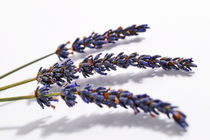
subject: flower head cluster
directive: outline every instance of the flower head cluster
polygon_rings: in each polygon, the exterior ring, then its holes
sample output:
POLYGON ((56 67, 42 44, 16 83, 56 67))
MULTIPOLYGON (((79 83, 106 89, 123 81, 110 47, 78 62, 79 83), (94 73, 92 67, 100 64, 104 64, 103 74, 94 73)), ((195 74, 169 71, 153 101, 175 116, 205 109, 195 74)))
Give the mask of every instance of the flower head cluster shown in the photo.
POLYGON ((36 78, 37 81, 43 85, 48 85, 46 86, 53 84, 54 83, 52 79, 52 76, 51 69, 44 69, 41 67, 38 72, 36 78))
POLYGON ((57 103, 58 99, 55 97, 49 96, 45 96, 50 93, 49 92, 50 87, 46 85, 40 88, 39 85, 35 91, 35 96, 39 105, 44 109, 44 105, 48 107, 50 107, 50 106, 54 108, 54 107, 55 106, 51 105, 51 101, 56 101, 57 103))
POLYGON ((192 66, 193 67, 197 67, 193 62, 192 58, 185 58, 187 59, 177 57, 173 59, 169 57, 162 57, 159 55, 149 56, 151 55, 140 55, 136 53, 133 53, 129 55, 127 55, 122 52, 117 55, 115 57, 113 53, 109 54, 107 54, 102 58, 100 58, 101 53, 97 55, 94 57, 91 55, 86 58, 81 62, 79 66, 78 71, 82 73, 84 77, 89 77, 89 76, 94 74, 94 71, 102 75, 108 74, 104 72, 108 71, 113 70, 116 70, 116 67, 127 68, 130 66, 134 66, 140 68, 157 68, 161 67, 165 70, 172 70, 170 69, 179 70, 190 71, 192 66))
POLYGON ((193 62, 192 58, 182 58, 178 57, 174 58, 166 57, 162 57, 159 55, 149 56, 151 55, 140 55, 137 53, 132 53, 129 55, 127 55, 122 52, 117 55, 115 57, 113 53, 108 54, 108 52, 104 57, 100 57, 101 53, 97 54, 94 58, 92 54, 90 55, 83 60, 79 65, 80 66, 76 67, 71 59, 67 59, 67 60, 60 64, 56 63, 53 67, 51 67, 48 69, 40 69, 37 76, 37 81, 44 85, 50 85, 55 83, 60 86, 61 86, 66 82, 71 83, 72 80, 79 78, 79 76, 75 74, 78 72, 82 73, 82 74, 85 78, 91 76, 89 75, 94 75, 94 71, 102 75, 107 75, 106 71, 115 70, 117 70, 117 67, 124 68, 128 68, 129 66, 133 66, 139 68, 162 68, 165 70, 177 70, 190 71, 192 67, 197 67, 193 62))
MULTIPOLYGON (((44 109, 45 106, 54 108, 56 107, 50 103, 53 101, 58 101, 57 96, 60 96, 64 100, 68 107, 73 107, 77 103, 76 98, 78 94, 85 103, 94 103, 101 108, 104 106, 116 108, 120 106, 124 108, 130 108, 134 110, 134 114, 137 114, 142 111, 149 114, 153 117, 162 113, 166 115, 170 120, 171 116, 177 124, 185 129, 188 125, 186 121, 186 115, 180 111, 176 109, 178 107, 158 99, 154 99, 146 94, 139 94, 135 95, 131 92, 126 90, 111 90, 110 88, 100 87, 95 88, 88 84, 84 88, 78 89, 79 85, 76 83, 72 83, 72 81, 80 77, 76 73, 81 73, 86 78, 97 73, 101 75, 107 75, 107 71, 115 70, 116 71, 118 67, 126 69, 131 66, 139 68, 161 68, 165 70, 180 70, 188 72, 192 70, 193 67, 198 67, 193 62, 192 58, 182 58, 178 57, 174 58, 168 57, 163 57, 159 55, 140 55, 135 52, 128 55, 123 52, 116 55, 113 53, 107 53, 105 56, 101 57, 102 52, 94 56, 90 55, 85 58, 79 63, 78 67, 74 65, 74 63, 68 56, 74 52, 83 53, 85 48, 87 47, 91 49, 101 49, 105 44, 114 43, 121 39, 124 39, 129 36, 135 36, 142 32, 146 32, 149 28, 146 23, 138 26, 134 25, 124 28, 120 27, 115 30, 111 29, 102 34, 99 34, 94 32, 89 36, 82 39, 78 38, 72 44, 71 48, 67 48, 68 43, 70 45, 70 41, 60 45, 55 52, 38 59, 12 71, 9 74, 31 64, 54 54, 57 54, 60 61, 67 59, 60 63, 56 63, 48 69, 44 69, 40 68, 37 74, 36 80, 44 86, 40 88, 39 85, 33 95, 17 97, 3 98, 0 101, 7 101, 36 98, 38 104, 44 109), (51 84, 55 84, 61 87, 61 92, 50 93, 51 84), (72 49, 72 53, 68 51, 72 49)), ((26 80, 10 85, 1 88, 2 90, 35 80, 33 77, 32 79, 26 80)), ((7 74, 1 77, 5 77, 7 74)))
POLYGON ((81 87, 76 83, 71 83, 73 84, 69 84, 65 86, 62 90, 61 98, 64 100, 69 107, 73 107, 75 104, 76 102, 77 104, 76 99, 76 95, 74 94, 77 94, 77 87, 81 87))
MULTIPOLYGON (((117 28, 119 29, 113 30, 111 29, 102 34, 99 34, 94 32, 89 36, 82 39, 78 38, 74 41, 71 48, 69 48, 73 51, 80 53, 84 53, 84 49, 87 47, 93 49, 99 49, 103 47, 103 45, 111 43, 114 43, 120 39, 125 39, 125 37, 130 36, 138 35, 138 33, 145 32, 146 32, 146 29, 150 29, 149 28, 147 24, 143 24, 143 25, 136 26, 138 25, 133 25, 123 29, 122 27, 117 28)), ((68 42, 60 45, 57 49, 55 53, 57 54, 60 60, 62 59, 66 59, 70 53, 68 48, 65 46, 70 43, 69 40, 68 42)), ((71 53, 73 53, 72 51, 71 53)))
POLYGON ((56 53, 59 59, 60 60, 68 58, 69 52, 68 53, 69 50, 66 46, 71 43, 70 42, 69 40, 68 42, 63 44, 59 45, 55 53, 55 55, 56 53))
POLYGON ((143 32, 144 32, 149 28, 146 23, 142 25, 138 25, 140 26, 133 25, 123 29, 124 28, 120 27, 119 28, 115 30, 111 30, 111 29, 107 31, 103 34, 99 35, 101 34, 95 33, 93 32, 89 37, 85 37, 82 39, 77 38, 74 42, 72 46, 72 50, 76 51, 77 52, 83 53, 85 48, 86 47, 91 48, 95 48, 97 49, 102 48, 103 45, 110 43, 114 43, 120 39, 125 39, 126 36, 131 36, 138 35, 138 33, 143 32))
POLYGON ((71 60, 72 59, 67 59, 67 60, 60 64, 56 63, 51 67, 48 69, 42 69, 41 67, 37 75, 37 81, 44 85, 50 85, 55 83, 60 86, 61 86, 66 82, 71 83, 72 80, 75 79, 79 78, 79 76, 75 74, 77 73, 76 68, 76 67, 71 60))
POLYGON ((185 120, 186 119, 186 115, 179 111, 175 110, 176 106, 172 106, 170 103, 164 102, 158 99, 153 99, 149 96, 146 94, 137 95, 133 95, 131 92, 122 90, 123 89, 117 90, 112 90, 109 88, 102 87, 94 88, 90 85, 86 85, 86 87, 82 90, 80 90, 78 94, 80 95, 84 102, 89 103, 94 103, 98 105, 100 107, 104 107, 101 105, 107 105, 105 106, 117 108, 117 104, 125 108, 129 107, 134 110, 135 115, 136 114, 140 112, 141 109, 145 112, 143 113, 149 113, 153 118, 155 115, 159 115, 159 113, 163 113, 167 115, 170 119, 170 115, 174 117, 173 118, 181 127, 186 128, 188 125, 185 120))
POLYGON ((76 68, 76 67, 77 66, 73 65, 73 61, 71 59, 67 59, 67 60, 60 64, 57 63, 52 66, 54 67, 51 67, 52 75, 53 80, 57 85, 62 86, 65 81, 64 82, 63 78, 66 79, 67 82, 70 83, 71 83, 72 80, 75 79, 79 78, 79 76, 75 74, 77 73, 76 68))
MULTIPOLYGON (((160 113, 166 114, 170 119, 171 115, 177 124, 178 123, 181 127, 185 128, 189 125, 186 122, 186 115, 175 109, 177 108, 176 106, 172 106, 170 103, 164 102, 158 99, 152 99, 149 95, 145 94, 141 94, 135 95, 132 93, 128 91, 120 89, 121 90, 112 90, 109 88, 101 87, 93 88, 90 84, 86 85, 83 89, 78 89, 79 85, 75 84, 77 83, 73 83, 63 87, 61 94, 62 99, 64 100, 69 107, 73 107, 77 102, 76 101, 76 94, 78 94, 82 99, 85 103, 94 103, 100 107, 103 107, 103 105, 116 108, 119 104, 122 107, 127 109, 129 107, 134 110, 135 114, 139 113, 141 109, 144 113, 148 113, 153 117, 154 117, 160 113)), ((44 91, 40 91, 39 90, 40 96, 37 97, 37 101, 43 109, 43 104, 49 107, 50 105, 50 101, 52 101, 52 98, 47 97, 43 98, 41 95, 46 95, 47 91, 47 89, 42 90, 44 91)))

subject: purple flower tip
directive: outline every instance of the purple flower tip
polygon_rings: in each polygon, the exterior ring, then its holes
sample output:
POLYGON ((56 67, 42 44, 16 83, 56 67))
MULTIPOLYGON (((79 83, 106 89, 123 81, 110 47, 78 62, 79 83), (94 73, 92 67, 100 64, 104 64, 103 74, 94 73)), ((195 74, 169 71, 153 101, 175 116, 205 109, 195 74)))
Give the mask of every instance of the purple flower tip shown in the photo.
POLYGON ((186 115, 179 111, 173 111, 172 114, 173 114, 173 118, 177 124, 181 126, 181 127, 185 129, 187 126, 188 128, 188 123, 186 121, 186 115))
POLYGON ((69 50, 66 46, 71 43, 70 42, 69 40, 68 42, 63 44, 59 45, 55 53, 56 53, 60 61, 61 60, 62 61, 64 59, 68 58, 69 52, 68 53, 69 50))

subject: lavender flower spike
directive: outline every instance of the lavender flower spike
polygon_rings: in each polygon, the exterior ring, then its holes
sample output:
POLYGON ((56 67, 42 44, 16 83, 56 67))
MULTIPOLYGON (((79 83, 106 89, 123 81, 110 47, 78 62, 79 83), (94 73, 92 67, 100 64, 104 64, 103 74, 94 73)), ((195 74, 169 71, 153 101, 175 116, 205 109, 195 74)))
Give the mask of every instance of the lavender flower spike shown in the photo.
POLYGON ((161 67, 165 70, 170 70, 174 69, 175 70, 179 70, 190 71, 192 66, 193 67, 198 67, 193 62, 192 58, 185 58, 187 59, 177 57, 173 59, 169 57, 162 57, 159 55, 149 56, 151 55, 140 55, 140 57, 138 53, 133 53, 129 55, 127 55, 122 52, 116 56, 115 57, 113 53, 109 54, 108 53, 102 58, 100 58, 101 53, 98 54, 94 57, 91 55, 85 58, 80 64, 77 70, 82 73, 84 77, 89 77, 89 76, 94 74, 94 71, 102 75, 107 75, 106 71, 115 70, 119 67, 124 68, 128 68, 129 66, 133 66, 139 68, 157 68, 161 67))
POLYGON ((146 32, 146 29, 150 29, 149 28, 147 24, 142 24, 144 25, 138 25, 140 26, 133 25, 124 29, 121 27, 115 30, 111 30, 111 29, 107 31, 103 34, 99 35, 101 34, 95 33, 93 32, 89 37, 85 37, 82 39, 77 38, 74 42, 72 46, 72 50, 80 53, 84 53, 84 49, 87 47, 92 49, 93 48, 98 49, 102 48, 103 45, 110 43, 114 43, 120 39, 124 39, 128 36, 131 36, 138 35, 138 33, 142 32, 146 32))
POLYGON ((133 93, 121 89, 119 90, 112 90, 109 88, 102 87, 94 88, 90 85, 85 85, 87 86, 83 89, 78 91, 79 96, 80 95, 84 102, 89 103, 94 103, 100 107, 104 107, 101 105, 107 105, 105 106, 117 108, 117 104, 125 108, 129 107, 133 109, 135 114, 139 113, 142 109, 144 113, 148 113, 153 117, 154 117, 160 113, 166 114, 169 119, 171 115, 172 116, 176 123, 180 125, 182 128, 186 128, 188 125, 186 121, 186 115, 181 112, 177 110, 175 110, 176 106, 172 106, 170 103, 164 102, 158 99, 153 99, 149 96, 147 94, 137 95, 133 95, 133 93))
POLYGON ((60 45, 55 52, 61 61, 62 60, 68 58, 69 53, 70 54, 73 54, 73 52, 84 53, 84 49, 87 47, 91 49, 99 49, 103 47, 103 45, 111 43, 114 43, 120 39, 124 39, 128 36, 135 36, 142 32, 146 32, 147 28, 148 30, 149 28, 147 24, 143 24, 143 25, 136 26, 138 25, 133 25, 123 29, 124 28, 120 27, 119 28, 115 30, 111 30, 111 29, 102 34, 99 34, 94 32, 89 36, 82 39, 78 38, 74 41, 70 50, 72 50, 72 52, 69 52, 69 48, 66 47, 67 44, 70 44, 70 40, 66 43, 60 45))
POLYGON ((109 88, 101 87, 93 88, 90 84, 86 85, 83 89, 78 89, 79 85, 75 84, 77 83, 73 83, 67 85, 63 87, 61 94, 62 99, 64 100, 69 107, 73 107, 77 102, 76 101, 76 95, 74 94, 78 94, 82 99, 85 103, 94 103, 98 106, 102 108, 104 104, 105 105, 109 107, 117 108, 118 104, 122 107, 127 109, 129 107, 134 110, 134 113, 137 114, 142 110, 145 114, 146 113, 150 114, 152 118, 161 113, 162 113, 167 115, 170 120, 171 116, 177 124, 183 128, 186 128, 188 125, 186 121, 186 115, 180 111, 176 110, 177 106, 174 106, 167 102, 164 102, 158 99, 154 99, 149 96, 149 95, 145 94, 141 94, 135 95, 132 93, 128 91, 120 89, 121 90, 112 90, 109 88))
POLYGON ((77 74, 78 72, 82 74, 85 78, 88 77, 96 72, 102 75, 107 75, 107 71, 113 70, 117 70, 117 67, 126 68, 130 67, 128 66, 133 66, 139 68, 162 68, 165 70, 179 70, 188 71, 186 72, 193 70, 190 68, 194 67, 198 67, 193 62, 192 58, 182 58, 178 57, 174 58, 166 57, 162 57, 159 55, 149 56, 151 55, 140 55, 137 53, 132 53, 129 55, 127 55, 122 52, 117 55, 115 57, 113 53, 107 54, 103 57, 100 57, 101 53, 97 54, 94 58, 92 54, 90 55, 83 60, 79 65, 78 67, 75 66, 71 60, 72 59, 67 59, 67 60, 60 64, 57 63, 48 69, 40 69, 37 75, 37 81, 44 85, 50 85, 55 83, 60 86, 61 86, 66 82, 71 83, 72 80, 79 78, 77 74))

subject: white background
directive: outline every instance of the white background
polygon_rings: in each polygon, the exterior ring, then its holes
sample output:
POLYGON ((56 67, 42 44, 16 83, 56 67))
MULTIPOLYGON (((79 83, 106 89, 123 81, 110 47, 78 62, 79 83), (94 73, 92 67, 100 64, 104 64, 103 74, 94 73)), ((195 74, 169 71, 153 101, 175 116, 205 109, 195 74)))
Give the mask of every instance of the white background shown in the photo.
MULTIPOLYGON (((134 52, 153 55, 158 54, 163 56, 178 57, 192 57, 198 66, 190 73, 158 70, 144 70, 135 68, 119 69, 115 72, 109 72, 107 77, 96 75, 87 79, 81 78, 77 82, 82 85, 89 83, 118 89, 121 88, 129 90, 136 94, 147 93, 152 97, 170 102, 174 105, 179 106, 181 110, 187 114, 187 120, 190 125, 186 132, 181 129, 171 120, 164 115, 154 118, 144 114, 133 115, 132 109, 126 110, 122 108, 114 109, 105 107, 102 109, 93 104, 85 104, 79 97, 77 106, 72 108, 68 108, 63 101, 54 104, 56 109, 47 108, 43 110, 34 100, 30 101, 21 101, 5 103, 0 103, 0 139, 8 140, 13 139, 47 139, 51 140, 56 139, 118 139, 122 140, 135 139, 187 140, 198 139, 206 140, 210 138, 210 126, 209 120, 210 116, 209 69, 210 71, 209 61, 210 13, 208 0, 204 1, 184 0, 156 0, 152 1, 148 0, 143 1, 141 0, 116 1, 110 0, 101 1, 97 0, 88 0, 84 1, 80 0, 38 0, 34 1, 24 0, 1 0, 0 3, 0 75, 5 73, 10 70, 37 58, 54 51, 60 43, 64 43, 69 40, 73 42, 76 37, 81 37, 90 35, 92 31, 102 33, 110 28, 114 29, 120 26, 126 27, 135 24, 148 24, 151 28, 148 32, 140 34, 138 37, 131 37, 124 40, 120 41, 115 45, 107 45, 101 50, 94 50, 86 49, 86 54, 76 54, 71 58, 77 63, 90 53, 95 54, 98 52, 111 52, 118 53, 122 51, 128 54, 134 52)), ((47 68, 58 60, 56 55, 35 64, 4 79, 0 80, 0 86, 8 84, 29 78, 34 77, 41 66, 47 68)), ((24 95, 32 94, 37 86, 37 82, 32 82, 28 84, 4 91, 0 92, 1 97, 24 95)))

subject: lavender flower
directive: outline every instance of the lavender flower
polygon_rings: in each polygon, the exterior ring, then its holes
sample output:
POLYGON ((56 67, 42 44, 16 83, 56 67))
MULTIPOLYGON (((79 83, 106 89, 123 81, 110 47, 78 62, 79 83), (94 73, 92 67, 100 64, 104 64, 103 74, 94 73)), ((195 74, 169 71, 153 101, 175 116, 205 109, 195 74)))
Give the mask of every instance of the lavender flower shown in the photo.
POLYGON ((80 53, 84 53, 84 49, 87 47, 93 49, 99 49, 103 47, 103 45, 111 43, 114 43, 120 39, 125 39, 125 37, 130 36, 138 35, 138 33, 145 32, 146 32, 146 29, 150 29, 149 28, 147 24, 142 24, 144 25, 138 25, 140 26, 133 25, 124 29, 121 27, 115 30, 111 30, 111 29, 107 31, 103 34, 94 33, 94 32, 88 37, 84 37, 83 39, 77 38, 73 43, 71 48, 70 48, 73 52, 69 52, 69 48, 65 47, 69 44, 70 44, 70 40, 66 43, 59 45, 55 53, 58 55, 59 60, 62 60, 68 58, 68 55, 73 53, 74 51, 80 53))
POLYGON ((62 90, 61 98, 62 96, 62 98, 66 103, 69 107, 73 107, 77 102, 74 100, 76 100, 76 96, 75 95, 77 92, 77 87, 78 87, 80 86, 76 83, 71 83, 73 84, 66 85, 62 90))
POLYGON ((69 42, 59 45, 55 53, 55 55, 56 53, 60 61, 61 59, 61 62, 63 58, 64 59, 68 58, 68 55, 71 53, 67 52, 70 50, 66 47, 69 43, 70 45, 70 41, 67 41, 69 42))
MULTIPOLYGON (((129 107, 134 110, 134 114, 138 114, 141 110, 145 113, 149 114, 153 117, 162 113, 167 115, 169 119, 172 117, 176 123, 180 125, 182 128, 186 128, 188 125, 186 121, 186 115, 180 111, 176 110, 177 106, 174 106, 167 102, 164 102, 158 99, 154 99, 150 97, 150 96, 146 94, 142 94, 134 95, 130 92, 125 90, 119 89, 121 90, 111 90, 110 88, 100 87, 94 88, 90 85, 88 84, 82 89, 78 89, 79 85, 75 83, 74 83, 64 86, 61 92, 61 96, 63 100, 64 100, 69 107, 73 107, 77 102, 76 101, 76 94, 78 94, 82 99, 85 103, 94 103, 100 107, 102 108, 104 104, 105 105, 109 107, 117 108, 119 104, 122 107, 127 109, 129 107)), ((40 89, 38 87, 36 91, 41 95, 37 97, 37 101, 42 108, 44 108, 43 104, 47 106, 51 106, 50 102, 55 100, 54 99, 53 97, 48 97, 44 96, 48 93, 49 88, 46 86, 40 89)))
POLYGON ((85 37, 82 39, 77 38, 74 42, 72 46, 72 50, 80 53, 84 53, 84 51, 85 47, 98 49, 102 48, 103 45, 110 43, 114 43, 120 39, 125 39, 126 36, 131 36, 138 35, 138 33, 142 32, 146 32, 146 29, 150 29, 149 28, 146 23, 142 25, 138 25, 140 26, 133 25, 124 29, 121 27, 115 30, 111 30, 111 29, 107 31, 103 34, 102 35, 93 32, 89 37, 85 37))
POLYGON ((79 77, 78 75, 74 75, 77 73, 76 68, 76 67, 77 66, 73 65, 73 61, 70 60, 72 59, 67 59, 67 60, 60 64, 56 63, 52 68, 51 66, 52 74, 51 76, 53 80, 57 85, 62 86, 62 84, 66 81, 62 79, 67 79, 65 80, 69 83, 72 83, 70 82, 74 79, 80 78, 79 77))
POLYGON ((121 27, 115 30, 111 30, 111 29, 107 31, 103 34, 102 35, 93 32, 89 37, 85 37, 81 40, 78 38, 75 40, 72 46, 72 50, 82 53, 84 52, 85 47, 92 48, 90 49, 94 48, 98 49, 102 48, 103 45, 110 43, 114 43, 120 39, 125 39, 126 36, 131 36, 138 35, 139 32, 146 32, 146 29, 150 28, 146 25, 148 24, 144 24, 142 25, 138 25, 140 26, 133 25, 124 29, 121 27))
POLYGON ((132 53, 129 55, 127 55, 122 52, 117 55, 115 57, 113 53, 108 54, 108 53, 103 57, 101 59, 101 53, 97 54, 94 58, 92 54, 90 55, 83 60, 79 65, 78 67, 75 66, 71 60, 72 59, 67 59, 67 60, 60 64, 56 63, 54 66, 49 69, 40 69, 37 76, 37 81, 44 85, 50 85, 54 83, 55 83, 60 86, 61 86, 66 82, 71 83, 72 80, 79 78, 79 76, 75 74, 78 72, 82 74, 85 78, 88 77, 96 72, 102 75, 107 75, 106 71, 115 70, 117 70, 117 67, 126 68, 130 67, 128 66, 133 66, 139 68, 162 68, 165 70, 176 70, 191 71, 191 67, 198 67, 193 62, 192 58, 182 58, 178 57, 174 58, 166 57, 162 57, 159 55, 149 56, 151 55, 140 55, 137 53, 132 53))
POLYGON ((172 106, 170 103, 164 102, 158 99, 153 99, 149 96, 146 94, 138 95, 134 95, 131 92, 122 90, 112 90, 109 88, 102 87, 94 88, 90 85, 85 85, 87 86, 83 89, 78 91, 79 96, 80 95, 84 102, 89 103, 94 103, 100 107, 104 107, 101 105, 107 105, 105 106, 117 108, 117 104, 125 108, 129 107, 134 110, 135 115, 141 111, 139 110, 143 110, 144 113, 148 113, 153 117, 154 117, 160 113, 166 114, 169 119, 171 115, 177 124, 178 123, 182 128, 186 128, 188 125, 186 122, 186 115, 179 111, 175 110, 176 106, 172 106))
POLYGON ((48 85, 48 86, 54 83, 54 81, 52 79, 51 67, 50 69, 42 69, 42 67, 41 67, 38 72, 36 78, 36 79, 38 82, 39 83, 43 84, 44 85, 48 85))
POLYGON ((49 86, 46 85, 44 86, 41 88, 40 89, 39 85, 35 91, 35 96, 39 105, 43 108, 41 109, 44 109, 44 105, 48 107, 50 107, 50 106, 54 108, 56 107, 50 104, 52 103, 49 102, 54 101, 58 101, 58 99, 54 97, 48 97, 45 95, 49 94, 49 86))
POLYGON ((162 57, 159 55, 149 56, 151 55, 140 55, 140 57, 137 53, 133 53, 129 55, 127 55, 122 52, 116 56, 115 57, 113 53, 109 54, 108 53, 102 58, 100 58, 101 53, 97 55, 94 57, 91 55, 86 58, 81 62, 79 66, 78 71, 82 73, 84 77, 89 77, 89 76, 94 74, 94 71, 102 75, 107 75, 106 71, 114 70, 118 67, 124 68, 128 68, 130 66, 134 66, 140 68, 157 68, 161 67, 165 70, 170 70, 174 69, 175 70, 179 70, 190 71, 192 66, 193 67, 197 67, 193 62, 192 58, 185 58, 187 59, 177 57, 173 59, 169 57, 162 57))
POLYGON ((78 75, 74 75, 77 73, 75 64, 74 66, 73 64, 73 60, 72 62, 71 59, 67 59, 67 60, 60 64, 56 63, 51 67, 48 69, 42 69, 41 67, 37 75, 37 81, 44 85, 49 85, 49 86, 55 83, 60 86, 62 86, 64 82, 72 83, 70 82, 74 79, 80 78, 79 77, 78 75))

